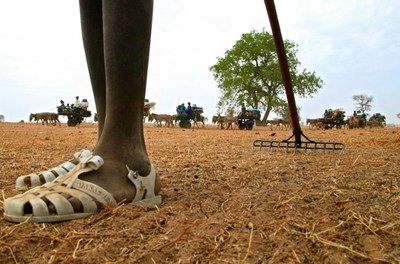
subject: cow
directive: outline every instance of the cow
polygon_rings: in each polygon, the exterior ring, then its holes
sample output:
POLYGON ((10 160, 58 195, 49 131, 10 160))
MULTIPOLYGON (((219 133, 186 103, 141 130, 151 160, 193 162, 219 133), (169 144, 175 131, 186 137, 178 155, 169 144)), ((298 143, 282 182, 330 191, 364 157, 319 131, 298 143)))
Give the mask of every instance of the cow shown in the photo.
POLYGON ((60 125, 61 125, 59 119, 58 120, 58 115, 57 113, 45 112, 40 112, 42 113, 37 113, 35 114, 31 113, 29 119, 30 123, 33 119, 38 124, 39 121, 41 121, 43 126, 46 123, 48 126, 49 124, 56 125, 57 123, 60 125))
POLYGON ((172 115, 166 114, 157 114, 151 113, 148 118, 149 122, 153 122, 154 120, 154 126, 156 126, 156 125, 161 127, 162 126, 162 122, 165 122, 165 124, 164 126, 172 127, 173 125, 173 119, 172 115))
POLYGON ((217 115, 216 117, 215 114, 212 118, 212 120, 213 124, 217 124, 217 128, 224 129, 224 120, 225 116, 217 115))

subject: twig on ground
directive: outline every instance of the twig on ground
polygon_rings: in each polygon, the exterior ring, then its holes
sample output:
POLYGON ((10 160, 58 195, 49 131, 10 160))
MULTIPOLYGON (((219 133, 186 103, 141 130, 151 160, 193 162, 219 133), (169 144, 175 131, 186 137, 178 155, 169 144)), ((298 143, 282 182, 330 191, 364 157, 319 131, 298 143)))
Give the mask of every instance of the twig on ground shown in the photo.
POLYGON ((248 226, 250 229, 250 234, 249 239, 248 246, 245 257, 243 258, 242 262, 243 264, 249 255, 253 237, 253 228, 254 228, 252 223, 250 222, 248 225, 248 226))
POLYGON ((301 262, 295 250, 294 249, 290 250, 292 251, 292 255, 293 255, 297 262, 297 263, 301 263, 301 262))
POLYGON ((76 252, 78 251, 80 243, 83 239, 82 237, 81 239, 79 239, 73 252, 72 257, 74 259, 78 258, 76 256, 76 252))
POLYGON ((388 260, 379 258, 374 258, 366 255, 360 252, 356 251, 351 248, 338 243, 333 242, 320 237, 316 234, 313 235, 316 240, 325 245, 326 245, 342 249, 346 250, 353 254, 362 258, 367 259, 378 261, 385 263, 392 263, 388 260))
POLYGON ((209 216, 206 214, 208 213, 205 213, 202 207, 202 203, 200 199, 198 201, 200 209, 200 210, 206 217, 208 220, 209 216))
POLYGON ((359 154, 352 164, 353 168, 354 166, 357 162, 360 156, 359 154))
POLYGON ((14 263, 16 263, 17 264, 18 262, 11 247, 7 246, 4 248, 7 248, 9 250, 12 257, 14 261, 14 263))
POLYGON ((157 251, 159 251, 168 246, 175 243, 180 240, 183 235, 192 227, 196 224, 197 224, 198 220, 194 221, 194 223, 185 228, 176 238, 168 242, 162 244, 156 247, 157 251))
POLYGON ((353 218, 357 220, 369 230, 375 235, 378 236, 376 232, 375 231, 371 229, 371 227, 364 222, 362 216, 359 214, 355 214, 354 213, 353 218))

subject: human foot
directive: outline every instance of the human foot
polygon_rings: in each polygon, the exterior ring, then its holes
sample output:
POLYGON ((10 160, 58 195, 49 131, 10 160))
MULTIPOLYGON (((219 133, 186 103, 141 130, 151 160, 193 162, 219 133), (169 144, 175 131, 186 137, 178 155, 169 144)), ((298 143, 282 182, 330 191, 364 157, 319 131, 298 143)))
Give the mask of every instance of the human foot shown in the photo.
POLYGON ((75 153, 72 159, 56 167, 52 168, 48 170, 37 173, 33 173, 26 175, 19 176, 16 181, 16 190, 26 190, 33 187, 39 186, 52 181, 58 177, 67 173, 73 169, 82 159, 88 156, 93 152, 89 150, 84 149, 75 153))
MULTIPOLYGON (((124 202, 123 195, 126 195, 127 189, 131 190, 126 199, 127 204, 140 205, 157 205, 161 203, 161 196, 158 194, 160 189, 160 182, 154 166, 151 166, 151 171, 147 176, 143 177, 131 170, 125 170, 125 178, 130 185, 129 188, 124 188, 117 194, 115 190, 109 191, 110 189, 104 182, 98 185, 91 182, 80 179, 79 176, 86 173, 93 174, 111 166, 103 166, 104 160, 99 156, 91 155, 84 159, 72 170, 67 174, 61 176, 52 182, 34 188, 22 194, 9 198, 4 201, 4 218, 9 221, 16 222, 22 222, 26 221, 35 222, 56 222, 81 218, 97 213, 100 208, 104 206, 115 206, 120 202, 124 202)), ((110 187, 113 189, 119 184, 114 184, 110 187)), ((126 183, 119 182, 121 186, 126 183)))

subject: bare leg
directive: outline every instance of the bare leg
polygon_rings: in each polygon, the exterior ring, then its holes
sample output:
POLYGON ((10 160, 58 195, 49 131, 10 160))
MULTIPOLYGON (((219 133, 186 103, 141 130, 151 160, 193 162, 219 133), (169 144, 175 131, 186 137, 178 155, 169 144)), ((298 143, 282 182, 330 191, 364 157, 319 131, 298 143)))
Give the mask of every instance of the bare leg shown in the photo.
POLYGON ((95 0, 89 1, 85 0, 81 0, 80 3, 81 21, 81 25, 83 41, 88 68, 97 111, 98 123, 98 136, 100 139, 104 125, 106 106, 106 88, 104 58, 103 33, 103 23, 102 0, 95 0))
MULTIPOLYGON (((132 200, 135 194, 135 188, 127 178, 127 166, 141 175, 147 175, 150 171, 150 164, 145 145, 143 131, 143 104, 145 95, 151 32, 153 1, 149 0, 137 0, 133 1, 119 0, 103 1, 103 23, 101 28, 104 30, 104 61, 106 85, 106 98, 104 126, 98 142, 93 153, 102 157, 105 162, 100 170, 82 175, 81 179, 97 184, 113 194, 117 202, 124 199, 128 201, 132 200)), ((89 40, 85 44, 86 54, 90 55, 88 59, 90 69, 91 61, 96 67, 101 67, 100 62, 92 62, 102 54, 97 41, 89 40)), ((102 74, 91 74, 94 92, 98 104, 97 96, 101 96, 99 102, 104 102, 102 85, 95 85, 103 82, 104 78, 102 74)), ((83 23, 87 25, 89 20, 97 21, 99 15, 82 9, 81 13, 89 16, 83 18, 83 23)), ((93 8, 89 1, 81 0, 81 8, 93 8)), ((94 32, 98 32, 99 30, 84 25, 82 29, 94 32)), ((91 22, 90 25, 94 27, 100 27, 99 23, 91 22)), ((104 106, 98 105, 99 112, 104 111, 104 106)), ((160 186, 159 181, 156 185, 156 194, 159 190, 160 186)), ((84 39, 91 34, 83 31, 84 39)))

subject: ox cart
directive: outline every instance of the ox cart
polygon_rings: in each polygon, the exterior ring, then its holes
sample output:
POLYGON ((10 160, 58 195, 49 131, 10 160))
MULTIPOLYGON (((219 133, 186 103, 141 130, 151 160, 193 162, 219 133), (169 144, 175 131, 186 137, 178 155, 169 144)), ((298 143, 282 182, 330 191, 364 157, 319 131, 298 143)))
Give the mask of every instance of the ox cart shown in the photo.
POLYGON ((58 107, 58 115, 65 116, 68 118, 67 125, 73 127, 79 124, 81 124, 84 119, 91 116, 91 111, 79 108, 64 108, 58 107))
POLYGON ((353 115, 346 120, 347 123, 349 128, 351 129, 356 128, 365 128, 367 123, 367 116, 366 114, 361 112, 362 111, 354 111, 353 115))
POLYGON ((257 109, 249 109, 242 111, 242 113, 237 117, 238 121, 238 125, 240 130, 244 130, 244 129, 248 130, 252 130, 255 123, 259 121, 261 116, 260 111, 257 109))
POLYGON ((375 113, 377 114, 372 115, 366 123, 367 126, 371 128, 374 127, 379 127, 384 128, 386 125, 386 117, 383 115, 379 113, 375 113))
POLYGON ((324 116, 321 121, 324 124, 324 128, 327 129, 331 129, 335 127, 338 129, 340 129, 345 123, 345 112, 344 110, 339 108, 334 110, 330 109, 325 111, 324 116))
POLYGON ((200 115, 204 112, 202 107, 198 107, 194 104, 192 108, 192 113, 190 114, 187 113, 185 107, 184 109, 184 105, 178 105, 176 109, 177 113, 175 117, 175 119, 179 122, 179 126, 183 128, 191 128, 191 123, 192 119, 196 124, 199 120, 203 122, 204 118, 204 116, 200 115))
POLYGON ((333 109, 326 110, 322 118, 308 119, 306 119, 306 124, 310 126, 311 130, 312 128, 331 129, 335 128, 339 129, 347 123, 349 122, 345 120, 345 111, 339 108, 340 109, 331 110, 333 109))

